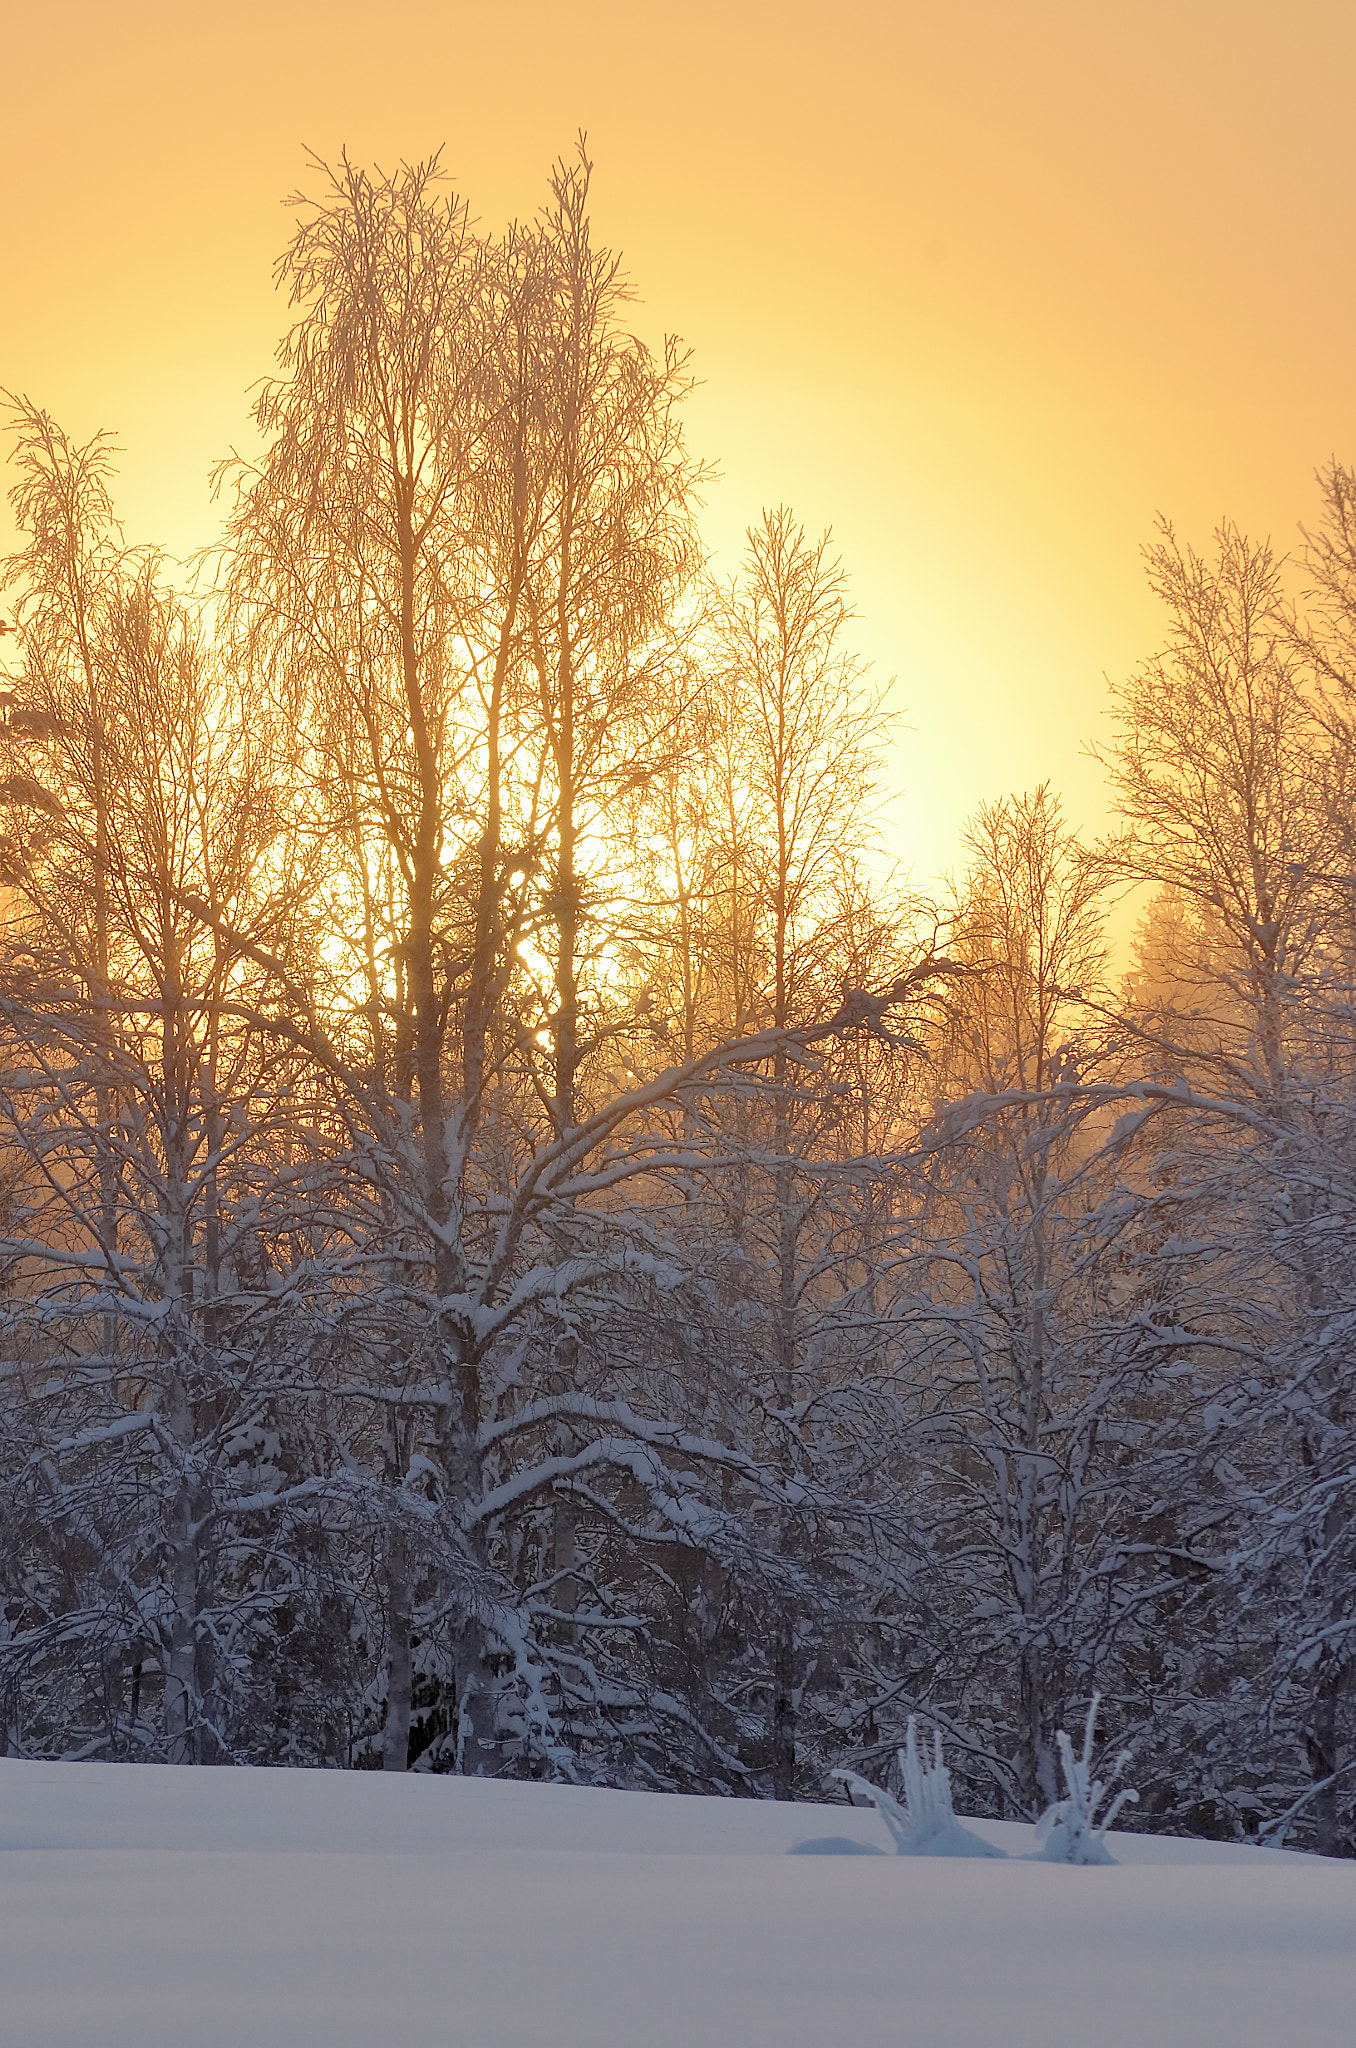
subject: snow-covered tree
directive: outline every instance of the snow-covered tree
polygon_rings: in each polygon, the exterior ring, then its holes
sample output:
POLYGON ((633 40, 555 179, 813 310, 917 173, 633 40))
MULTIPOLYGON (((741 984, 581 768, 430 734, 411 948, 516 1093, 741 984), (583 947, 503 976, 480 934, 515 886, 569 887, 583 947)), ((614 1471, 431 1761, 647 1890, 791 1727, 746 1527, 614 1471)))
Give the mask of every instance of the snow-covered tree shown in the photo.
POLYGON ((14 561, 21 661, 3 732, 7 913, 0 981, 0 1142, 7 1165, 4 1403, 9 1461, 6 1664, 18 1682, 28 1740, 186 1761, 255 1752, 238 1714, 240 1683, 287 1613, 295 1616, 325 1576, 294 1392, 312 1345, 306 1176, 323 1142, 287 1051, 251 1022, 276 992, 271 960, 295 951, 309 881, 277 749, 150 555, 127 553, 112 519, 104 441, 74 447, 37 407, 16 407, 19 479, 13 497, 25 545, 14 561))

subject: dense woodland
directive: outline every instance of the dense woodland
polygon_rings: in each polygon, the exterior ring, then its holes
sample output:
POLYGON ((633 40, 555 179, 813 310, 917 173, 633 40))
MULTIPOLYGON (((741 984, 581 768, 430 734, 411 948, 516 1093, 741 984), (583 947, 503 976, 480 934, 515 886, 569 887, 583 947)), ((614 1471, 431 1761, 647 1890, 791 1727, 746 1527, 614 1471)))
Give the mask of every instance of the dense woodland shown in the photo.
POLYGON ((261 454, 220 470, 223 542, 186 577, 117 527, 109 442, 74 443, 35 402, 15 400, 0 780, 0 1682, 9 1755, 504 1773, 786 1799, 824 1797, 832 1765, 885 1777, 910 1714, 943 1731, 962 1806, 1031 1817, 1057 1795, 1055 1737, 1100 1692, 1102 1738, 1133 1751, 1139 1825, 1356 1850, 1356 471, 1326 468, 1311 532, 1289 565, 1227 526, 1199 556, 1164 528, 1146 558, 1162 608, 1162 651, 1115 691, 1104 759, 1120 822, 1104 844, 1080 844, 1047 787, 981 809, 951 899, 927 905, 888 885, 875 834, 884 710, 855 656, 844 568, 786 509, 762 515, 732 581, 712 578, 696 527, 704 472, 682 438, 688 356, 635 339, 620 264, 592 236, 584 155, 559 164, 536 221, 486 233, 432 166, 322 172, 278 268, 293 324, 254 408, 261 454), (1109 965, 1106 914, 1131 887, 1145 907, 1128 975, 1109 965))

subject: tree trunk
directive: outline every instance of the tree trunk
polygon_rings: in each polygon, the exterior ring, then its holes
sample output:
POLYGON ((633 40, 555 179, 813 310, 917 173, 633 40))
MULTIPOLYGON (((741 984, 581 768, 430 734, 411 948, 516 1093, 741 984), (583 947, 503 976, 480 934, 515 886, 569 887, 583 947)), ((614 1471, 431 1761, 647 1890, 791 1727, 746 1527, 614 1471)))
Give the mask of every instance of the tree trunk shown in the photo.
POLYGON ((772 1735, 773 1758, 772 1773, 774 1798, 791 1802, 795 1797, 796 1745, 795 1661, 794 1622, 789 1612, 778 1617, 774 1664, 772 1735))
POLYGON ((165 1669, 165 1720, 168 1762, 179 1766, 197 1762, 196 1725, 196 1558, 189 1487, 182 1481, 170 1517, 172 1619, 169 1652, 165 1669))
POLYGON ((387 1704, 383 1742, 382 1765, 384 1771, 405 1771, 408 1767, 413 1692, 411 1594, 407 1552, 401 1537, 391 1539, 387 1571, 387 1704))

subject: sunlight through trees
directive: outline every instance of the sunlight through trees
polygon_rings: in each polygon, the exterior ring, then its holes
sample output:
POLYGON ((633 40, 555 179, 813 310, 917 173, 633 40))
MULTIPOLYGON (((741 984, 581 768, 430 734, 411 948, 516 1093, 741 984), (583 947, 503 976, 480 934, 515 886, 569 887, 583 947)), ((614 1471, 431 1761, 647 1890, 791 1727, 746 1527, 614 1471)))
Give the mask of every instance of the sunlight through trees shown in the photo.
POLYGON ((582 142, 531 221, 490 233, 431 161, 386 173, 317 163, 277 273, 293 322, 254 405, 262 453, 221 465, 222 543, 188 578, 120 532, 107 438, 78 446, 28 397, 10 401, 14 515, 0 728, 0 1545, 0 1665, 8 1753, 532 1775, 790 1799, 821 1794, 832 1769, 886 1769, 914 1715, 932 1720, 971 1805, 1032 1818, 1060 1795, 1058 1733, 1077 1719, 1135 1756, 1139 1825, 1244 1835, 1277 1824, 1331 1852, 1356 1851, 1352 1347, 1356 1325, 1353 477, 1330 465, 1299 609, 1272 554, 1227 525, 1199 555, 1164 527, 1147 561, 1166 619, 1161 653, 1115 691, 1116 736, 1104 754, 1121 822, 1102 844, 1080 842, 1048 784, 980 808, 949 901, 922 902, 884 878, 875 828, 886 723, 854 645, 847 568, 786 506, 762 511, 731 581, 709 576, 697 524, 705 472, 682 432, 693 367, 676 340, 651 352, 628 330, 628 281, 594 231, 582 142), (1147 891, 1131 971, 1112 973, 1105 920, 1127 884, 1147 891))

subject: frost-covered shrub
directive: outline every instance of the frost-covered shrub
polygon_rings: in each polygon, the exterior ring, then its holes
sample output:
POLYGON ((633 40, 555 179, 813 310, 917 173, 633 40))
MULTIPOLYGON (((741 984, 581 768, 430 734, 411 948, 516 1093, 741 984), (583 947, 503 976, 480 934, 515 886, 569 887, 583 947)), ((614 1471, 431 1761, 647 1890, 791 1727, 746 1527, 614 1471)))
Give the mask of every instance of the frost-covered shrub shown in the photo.
POLYGON ((1111 1865, 1115 1861, 1105 1846, 1105 1835, 1124 1804, 1138 1802, 1138 1792, 1125 1786, 1116 1794, 1101 1821, 1096 1820, 1097 1810, 1108 1790, 1129 1762, 1129 1751, 1123 1751, 1117 1758, 1109 1781, 1091 1778, 1091 1758, 1096 1716, 1101 1695, 1094 1695, 1087 1715, 1081 1759, 1075 1757, 1070 1737, 1062 1729, 1055 1736, 1067 1787, 1067 1796, 1049 1807, 1037 1827, 1037 1844, 1043 1860, 1080 1865, 1111 1865))
POLYGON ((895 1842, 897 1855, 1003 1858, 1004 1852, 963 1827, 954 1813, 949 1773, 944 1766, 940 1731, 935 1734, 933 1763, 929 1769, 920 1758, 914 1718, 909 1719, 905 1747, 899 1754, 906 1802, 902 1805, 886 1791, 847 1769, 836 1769, 831 1775, 874 1804, 895 1842))

